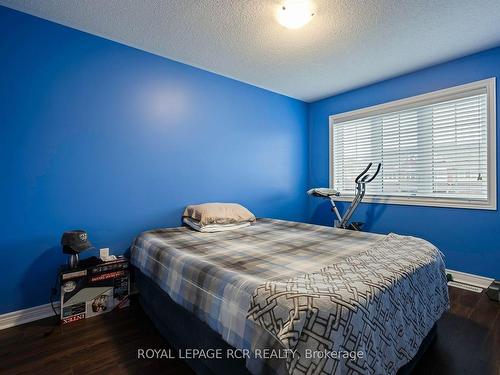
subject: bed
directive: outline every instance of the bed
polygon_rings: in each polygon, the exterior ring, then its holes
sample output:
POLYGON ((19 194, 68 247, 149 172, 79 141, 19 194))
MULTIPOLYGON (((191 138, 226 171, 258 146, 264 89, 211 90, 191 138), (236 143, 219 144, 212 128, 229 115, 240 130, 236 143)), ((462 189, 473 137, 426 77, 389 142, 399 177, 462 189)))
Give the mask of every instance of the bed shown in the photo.
POLYGON ((220 347, 225 351, 235 349, 251 354, 232 360, 193 360, 192 365, 198 373, 234 373, 243 371, 255 374, 273 373, 284 374, 395 374, 409 368, 433 337, 436 322, 449 307, 448 293, 442 254, 431 244, 419 238, 395 235, 381 235, 271 219, 259 219, 250 227, 220 233, 200 233, 186 227, 158 229, 142 233, 134 241, 131 248, 131 262, 136 268, 141 304, 167 340, 179 347, 220 347))

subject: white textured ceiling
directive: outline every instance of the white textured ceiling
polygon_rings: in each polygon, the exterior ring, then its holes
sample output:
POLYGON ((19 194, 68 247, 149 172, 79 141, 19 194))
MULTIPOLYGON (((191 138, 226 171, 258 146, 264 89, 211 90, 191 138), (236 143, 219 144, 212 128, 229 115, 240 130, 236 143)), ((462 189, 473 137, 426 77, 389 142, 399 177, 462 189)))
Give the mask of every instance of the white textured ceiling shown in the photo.
POLYGON ((500 44, 500 0, 315 0, 316 13, 311 22, 302 29, 288 30, 275 21, 276 8, 281 4, 281 0, 0 0, 0 4, 172 59, 299 99, 311 101, 500 44))

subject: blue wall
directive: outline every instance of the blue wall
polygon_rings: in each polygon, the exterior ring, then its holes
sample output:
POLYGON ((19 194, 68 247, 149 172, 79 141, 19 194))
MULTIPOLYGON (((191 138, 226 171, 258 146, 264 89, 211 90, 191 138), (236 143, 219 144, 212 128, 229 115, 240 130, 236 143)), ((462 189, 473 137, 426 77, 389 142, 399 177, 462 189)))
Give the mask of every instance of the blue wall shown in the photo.
POLYGON ((256 215, 295 220, 306 220, 307 198, 304 192, 307 185, 307 107, 305 103, 24 14, 0 6, 0 157, 1 163, 0 208, 0 313, 47 303, 58 265, 64 262, 59 246, 60 235, 66 229, 85 228, 96 247, 109 246, 114 254, 124 252, 139 232, 156 227, 180 225, 180 217, 185 204, 207 201, 238 201, 251 209, 256 215))
MULTIPOLYGON (((498 211, 425 207, 367 203, 361 205, 352 220, 367 221, 366 230, 381 233, 394 232, 422 237, 432 242, 444 252, 447 268, 492 277, 500 278, 500 215, 498 211)), ((459 59, 331 97, 311 104, 309 108, 309 187, 328 186, 328 144, 329 140, 328 117, 332 115, 432 91, 491 77, 500 77, 500 47, 459 59)), ((310 216, 313 223, 330 224, 334 218, 326 201, 322 203, 317 200, 310 200, 310 216)), ((500 80, 497 78, 497 104, 500 99, 499 84, 500 80)), ((497 105, 497 126, 500 126, 498 116, 500 112, 497 105)), ((497 168, 500 164, 497 160, 497 168)))

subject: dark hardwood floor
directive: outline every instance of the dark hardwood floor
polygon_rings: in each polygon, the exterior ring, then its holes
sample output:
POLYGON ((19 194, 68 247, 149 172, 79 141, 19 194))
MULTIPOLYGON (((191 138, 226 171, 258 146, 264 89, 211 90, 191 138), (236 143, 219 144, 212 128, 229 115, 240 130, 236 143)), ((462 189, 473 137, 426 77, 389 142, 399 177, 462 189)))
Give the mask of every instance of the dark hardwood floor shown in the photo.
MULTIPOLYGON (((50 318, 0 331, 0 374, 189 374, 193 373, 180 359, 163 359, 157 360, 137 359, 137 349, 142 348, 168 348, 168 345, 162 338, 134 299, 130 308, 64 326, 55 325, 55 320, 50 318)), ((438 326, 438 336, 415 369, 414 374, 461 374, 500 375, 500 303, 490 302, 484 293, 480 294, 450 287, 451 309, 441 320, 438 326)))

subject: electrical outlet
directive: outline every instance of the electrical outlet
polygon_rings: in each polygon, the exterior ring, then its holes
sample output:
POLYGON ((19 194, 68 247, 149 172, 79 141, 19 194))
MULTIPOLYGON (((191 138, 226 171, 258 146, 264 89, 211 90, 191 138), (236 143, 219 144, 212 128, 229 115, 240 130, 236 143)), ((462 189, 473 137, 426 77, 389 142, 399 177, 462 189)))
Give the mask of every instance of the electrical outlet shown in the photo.
POLYGON ((105 258, 106 260, 109 256, 109 248, 102 248, 98 251, 100 252, 100 256, 99 257, 104 260, 105 258))

